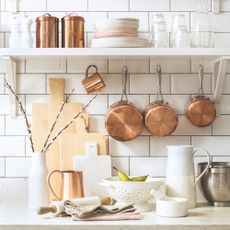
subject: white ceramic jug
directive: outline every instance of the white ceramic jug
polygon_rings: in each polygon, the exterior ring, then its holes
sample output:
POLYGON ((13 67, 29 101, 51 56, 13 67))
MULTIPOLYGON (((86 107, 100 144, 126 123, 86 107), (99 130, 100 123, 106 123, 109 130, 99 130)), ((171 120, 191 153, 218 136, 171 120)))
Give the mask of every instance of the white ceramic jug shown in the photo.
POLYGON ((205 150, 201 148, 193 148, 193 146, 187 145, 179 145, 175 146, 167 146, 168 154, 167 166, 166 185, 166 194, 169 196, 187 198, 188 200, 188 208, 192 208, 196 207, 196 185, 199 180, 204 174, 208 168, 210 164, 210 157, 209 153, 205 150), (193 158, 194 152, 200 152, 204 153, 207 157, 208 163, 205 169, 199 176, 195 181, 193 158))

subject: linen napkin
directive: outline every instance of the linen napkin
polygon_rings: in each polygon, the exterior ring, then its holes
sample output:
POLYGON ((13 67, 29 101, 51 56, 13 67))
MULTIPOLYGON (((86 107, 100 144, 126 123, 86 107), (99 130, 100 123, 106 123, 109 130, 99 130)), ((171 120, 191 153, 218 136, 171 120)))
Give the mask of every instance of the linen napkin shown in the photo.
POLYGON ((71 215, 73 220, 83 221, 90 220, 90 221, 95 220, 99 221, 104 220, 102 221, 113 220, 138 220, 142 218, 140 214, 141 213, 136 212, 136 209, 133 204, 119 204, 117 203, 113 205, 94 205, 82 206, 70 200, 64 201, 65 211, 68 215, 71 215))

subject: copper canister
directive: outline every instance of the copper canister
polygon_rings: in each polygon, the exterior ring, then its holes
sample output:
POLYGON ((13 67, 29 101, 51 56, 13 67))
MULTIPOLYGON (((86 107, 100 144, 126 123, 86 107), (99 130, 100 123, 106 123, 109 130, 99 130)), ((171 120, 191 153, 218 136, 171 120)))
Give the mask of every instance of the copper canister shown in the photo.
POLYGON ((84 40, 84 18, 80 16, 69 14, 71 15, 66 16, 62 18, 62 47, 65 48, 84 48, 85 43, 84 40))
POLYGON ((58 35, 59 37, 58 30, 58 25, 59 19, 56 17, 50 15, 49 13, 42 15, 44 16, 37 17, 36 22, 36 47, 39 48, 57 48, 59 43, 58 35))

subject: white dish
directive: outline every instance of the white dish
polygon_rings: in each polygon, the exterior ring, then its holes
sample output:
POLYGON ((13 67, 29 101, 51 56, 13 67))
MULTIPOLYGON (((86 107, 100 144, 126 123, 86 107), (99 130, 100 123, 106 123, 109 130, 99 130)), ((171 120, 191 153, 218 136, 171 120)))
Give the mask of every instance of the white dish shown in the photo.
POLYGON ((94 24, 94 28, 97 30, 114 29, 138 29, 139 25, 139 21, 138 19, 126 18, 123 18, 119 19, 105 19, 98 21, 94 24))
POLYGON ((129 47, 149 47, 149 43, 148 40, 139 38, 140 37, 110 37, 108 38, 103 38, 93 39, 91 42, 91 47, 112 47, 116 48, 129 47))

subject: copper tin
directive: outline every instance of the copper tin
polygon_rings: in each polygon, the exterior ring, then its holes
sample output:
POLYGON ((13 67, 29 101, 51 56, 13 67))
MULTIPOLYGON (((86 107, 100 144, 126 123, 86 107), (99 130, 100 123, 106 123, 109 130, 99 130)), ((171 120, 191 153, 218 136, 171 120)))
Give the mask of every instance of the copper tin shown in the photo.
POLYGON ((57 48, 59 44, 58 24, 58 18, 50 15, 51 14, 44 14, 43 16, 37 17, 36 22, 36 47, 39 48, 57 48))
POLYGON ((145 126, 148 131, 154 136, 158 136, 161 137, 169 135, 176 129, 178 122, 178 117, 176 111, 170 106, 169 106, 167 102, 165 102, 159 101, 161 102, 156 102, 148 105, 145 110, 144 112, 145 122, 145 126))
POLYGON ((66 200, 75 198, 82 197, 84 196, 83 185, 83 177, 82 172, 72 171, 73 170, 68 171, 52 170, 54 171, 50 172, 47 178, 48 185, 51 191, 57 200, 66 200), (52 175, 56 173, 59 173, 61 177, 61 188, 60 186, 61 193, 61 197, 58 197, 55 191, 53 190, 51 180, 52 175))
POLYGON ((143 128, 143 118, 142 114, 133 104, 129 103, 126 101, 121 101, 112 105, 107 113, 107 115, 105 121, 105 125, 106 129, 111 137, 119 141, 128 141, 135 138, 136 137, 140 134, 143 128))
POLYGON ((73 15, 70 15, 63 17, 61 21, 62 21, 62 47, 65 48, 83 48, 85 47, 84 34, 84 18, 79 16, 73 15))
POLYGON ((202 96, 198 96, 198 97, 193 98, 189 104, 188 103, 187 112, 187 116, 191 123, 199 127, 204 127, 209 125, 212 124, 215 119, 216 115, 216 108, 214 103, 208 98, 202 96))

